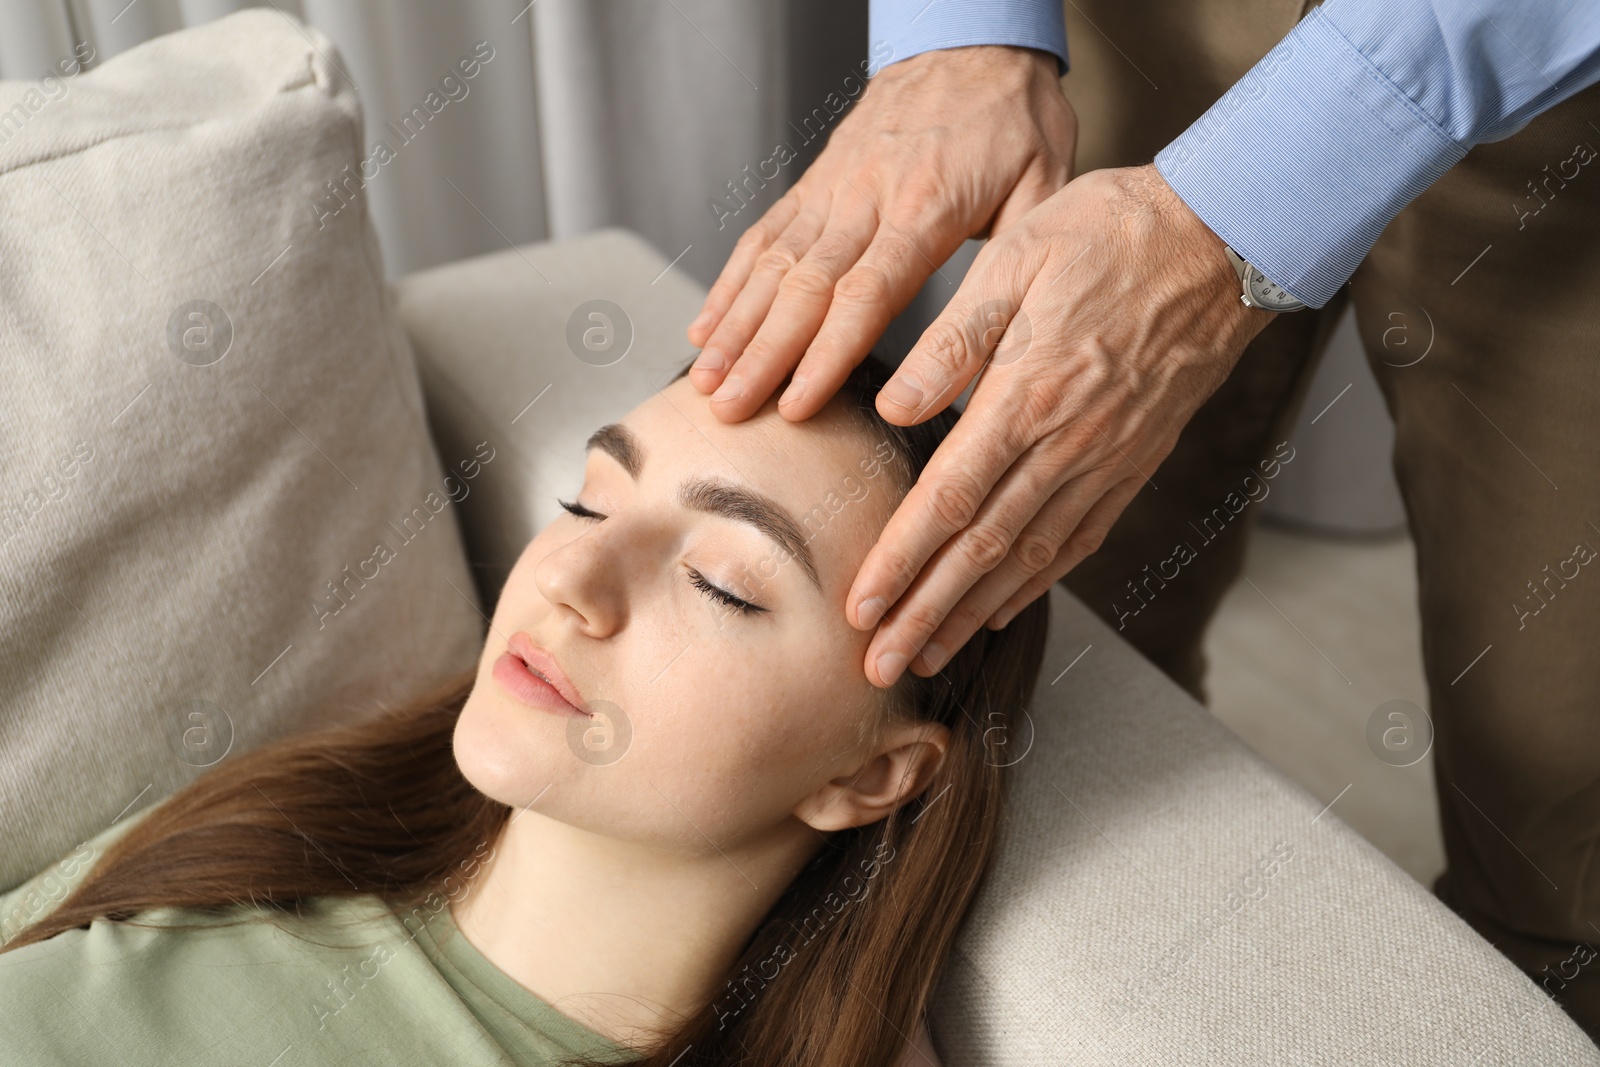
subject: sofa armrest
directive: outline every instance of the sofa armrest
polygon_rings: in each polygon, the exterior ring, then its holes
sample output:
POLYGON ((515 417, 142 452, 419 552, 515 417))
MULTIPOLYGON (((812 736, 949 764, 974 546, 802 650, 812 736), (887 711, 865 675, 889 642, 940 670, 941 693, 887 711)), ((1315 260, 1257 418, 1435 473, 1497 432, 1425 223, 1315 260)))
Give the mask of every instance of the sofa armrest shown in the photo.
POLYGON ((949 1065, 1071 1063, 1510 1065, 1531 1063, 1600 1064, 1600 1051, 1550 997, 1428 891, 1341 821, 1330 807, 1270 766, 1062 587, 1053 588, 1050 638, 1031 716, 1032 748, 1019 762, 999 859, 942 979, 933 1011, 935 1038, 949 1065))

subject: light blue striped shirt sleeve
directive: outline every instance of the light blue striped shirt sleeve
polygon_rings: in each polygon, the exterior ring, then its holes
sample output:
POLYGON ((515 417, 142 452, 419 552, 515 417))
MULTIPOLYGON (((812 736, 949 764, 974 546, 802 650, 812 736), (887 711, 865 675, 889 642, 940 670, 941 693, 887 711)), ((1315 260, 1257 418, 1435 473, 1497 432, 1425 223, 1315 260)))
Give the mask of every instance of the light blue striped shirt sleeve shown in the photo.
MULTIPOLYGON (((1349 279, 1389 221, 1475 146, 1510 136, 1542 112, 1600 80, 1600 3, 1595 0, 1330 0, 1312 12, 1199 119, 1155 157, 1156 168, 1184 201, 1232 248, 1298 299, 1319 308, 1349 279)), ((1594 158, 1600 129, 1574 128, 1572 150, 1548 161, 1551 166, 1594 158)))
POLYGON ((1016 45, 1051 52, 1058 57, 1058 74, 1067 71, 1067 54, 1063 3, 1032 0, 869 0, 869 40, 874 46, 881 42, 890 47, 892 63, 926 51, 980 44, 1016 45))
MULTIPOLYGON (((1389 221, 1476 145, 1509 137, 1538 114, 1600 80, 1600 0, 1329 0, 1304 18, 1296 28, 1189 128, 1156 156, 1155 165, 1176 192, 1224 241, 1298 299, 1319 308, 1348 280, 1389 221)), ((871 40, 889 43, 894 61, 928 49, 1004 42, 1056 52, 1065 70, 1065 37, 1060 0, 871 0, 871 40)), ((1573 153, 1550 161, 1551 166, 1590 159, 1600 143, 1600 128, 1575 132, 1573 153)))

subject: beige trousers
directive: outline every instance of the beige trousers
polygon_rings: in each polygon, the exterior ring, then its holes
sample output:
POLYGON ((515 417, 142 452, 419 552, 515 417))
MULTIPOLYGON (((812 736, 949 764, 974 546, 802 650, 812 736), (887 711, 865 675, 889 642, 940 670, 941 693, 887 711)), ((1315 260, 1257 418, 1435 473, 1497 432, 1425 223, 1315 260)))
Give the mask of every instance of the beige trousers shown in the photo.
MULTIPOLYGON (((1147 489, 1136 496, 1101 548, 1062 582, 1115 627, 1132 600, 1128 590, 1186 539, 1286 439, 1336 317, 1353 301, 1363 344, 1398 430, 1392 458, 1415 543, 1438 797, 1448 866, 1434 892, 1547 990, 1600 1041, 1600 562, 1589 564, 1600 544, 1600 165, 1565 183, 1542 184, 1580 142, 1600 149, 1600 85, 1549 111, 1510 139, 1481 146, 1393 220, 1350 283, 1326 308, 1281 315, 1249 347, 1232 375, 1195 416, 1147 489), (1538 215, 1521 218, 1530 180, 1551 194, 1538 215)), ((1062 83, 1081 120, 1076 171, 1147 163, 1289 31, 1309 6, 1298 0, 1066 0, 1072 67, 1062 83)), ((1187 690, 1203 700, 1203 630, 1238 573, 1256 508, 1246 508, 1134 616, 1123 615, 1123 635, 1187 690)))

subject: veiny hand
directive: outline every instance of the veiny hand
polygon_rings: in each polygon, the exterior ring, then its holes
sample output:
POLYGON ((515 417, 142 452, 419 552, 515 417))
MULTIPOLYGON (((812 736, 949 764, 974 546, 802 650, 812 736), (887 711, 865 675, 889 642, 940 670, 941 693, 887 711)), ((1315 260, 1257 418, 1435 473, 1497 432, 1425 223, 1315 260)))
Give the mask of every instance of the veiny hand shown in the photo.
MULTIPOLYGON (((952 301, 914 347, 877 399, 878 412, 896 425, 915 425, 945 407, 982 371, 966 408, 864 561, 846 603, 846 615, 860 630, 881 624, 866 654, 866 674, 876 685, 889 686, 920 650, 916 673, 930 676, 985 622, 997 629, 1100 546, 1110 526, 1176 443, 1180 430, 1229 373, 1248 342, 1273 316, 1245 306, 1221 242, 1169 187, 1153 166, 1091 172, 1080 176, 984 246, 952 301)), ((840 380, 849 367, 840 367, 819 380, 840 380)))
POLYGON ((1061 90, 1054 55, 1032 49, 989 45, 927 51, 886 67, 870 80, 867 91, 833 131, 823 152, 792 188, 742 236, 687 334, 703 351, 688 377, 703 393, 716 389, 711 408, 724 421, 739 421, 758 411, 791 370, 795 378, 780 400, 780 413, 795 422, 817 413, 932 273, 969 237, 1002 233, 1069 180, 1076 135, 1076 119, 1061 90))

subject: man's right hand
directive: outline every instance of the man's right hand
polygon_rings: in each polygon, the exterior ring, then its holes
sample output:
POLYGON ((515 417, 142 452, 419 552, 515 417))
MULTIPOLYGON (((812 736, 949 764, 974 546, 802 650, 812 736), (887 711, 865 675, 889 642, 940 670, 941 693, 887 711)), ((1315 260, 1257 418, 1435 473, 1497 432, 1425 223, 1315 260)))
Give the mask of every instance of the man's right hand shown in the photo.
POLYGON ((688 332, 689 341, 704 348, 689 378, 704 393, 732 381, 713 398, 713 411, 726 421, 739 421, 758 410, 792 370, 801 389, 790 388, 780 400, 780 414, 794 422, 818 412, 927 279, 968 238, 1000 233, 1066 184, 1071 177, 1077 118, 1061 90, 1053 54, 1025 48, 983 45, 924 52, 886 67, 870 80, 867 92, 835 129, 821 155, 790 190, 742 236, 688 332))

